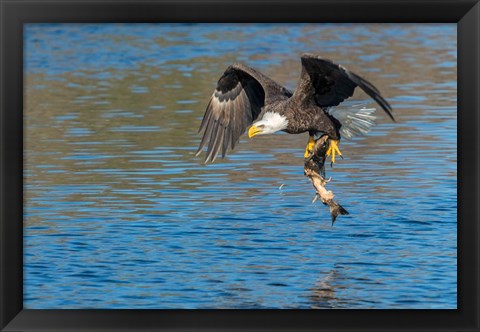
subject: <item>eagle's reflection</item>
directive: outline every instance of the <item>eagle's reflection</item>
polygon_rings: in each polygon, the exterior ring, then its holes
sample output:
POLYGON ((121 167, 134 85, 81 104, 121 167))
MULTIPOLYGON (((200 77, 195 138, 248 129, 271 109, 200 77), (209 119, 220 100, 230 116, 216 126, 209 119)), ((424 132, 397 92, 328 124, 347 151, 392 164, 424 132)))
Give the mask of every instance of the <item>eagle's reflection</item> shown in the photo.
POLYGON ((344 286, 339 285, 338 280, 342 278, 341 276, 343 267, 339 266, 335 266, 332 270, 321 277, 312 289, 309 297, 310 303, 312 309, 320 309, 341 308, 341 302, 335 293, 335 288, 343 288, 344 286))

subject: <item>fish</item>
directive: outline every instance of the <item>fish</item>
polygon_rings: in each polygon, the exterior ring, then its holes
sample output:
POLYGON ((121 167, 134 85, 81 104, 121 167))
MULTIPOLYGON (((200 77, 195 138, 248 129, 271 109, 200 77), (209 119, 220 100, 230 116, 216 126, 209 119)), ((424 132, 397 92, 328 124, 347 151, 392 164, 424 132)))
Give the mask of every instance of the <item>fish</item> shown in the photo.
POLYGON ((315 197, 312 202, 313 203, 320 198, 321 202, 329 207, 331 218, 331 225, 333 226, 336 220, 339 215, 347 215, 350 213, 333 199, 335 196, 332 191, 326 189, 326 184, 332 180, 331 178, 326 179, 325 162, 326 160, 329 142, 327 135, 324 135, 315 141, 314 147, 309 156, 306 157, 304 163, 304 175, 309 178, 316 191, 315 197))

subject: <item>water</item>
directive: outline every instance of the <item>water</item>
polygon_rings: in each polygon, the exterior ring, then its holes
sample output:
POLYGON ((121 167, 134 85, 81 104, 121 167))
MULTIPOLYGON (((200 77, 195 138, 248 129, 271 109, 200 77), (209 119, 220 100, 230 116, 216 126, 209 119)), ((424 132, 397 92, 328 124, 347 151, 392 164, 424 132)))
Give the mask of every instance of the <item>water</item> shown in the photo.
MULTIPOLYGON (((456 25, 404 24, 318 25, 312 24, 184 25, 30 24, 25 29, 25 129, 24 308, 363 308, 456 308, 457 282, 456 25), (200 140, 197 130, 210 95, 224 69, 234 61, 247 62, 293 90, 299 75, 299 54, 312 51, 341 63, 375 83, 393 106, 397 124, 382 114, 371 135, 340 143, 344 158, 326 173, 334 179, 328 186, 351 215, 340 217, 332 228, 328 209, 318 202, 312 205, 313 189, 303 174, 303 155, 307 136, 282 134, 243 139, 233 154, 206 167, 194 153, 200 140)), ((365 102, 366 95, 357 91, 353 99, 365 102)))

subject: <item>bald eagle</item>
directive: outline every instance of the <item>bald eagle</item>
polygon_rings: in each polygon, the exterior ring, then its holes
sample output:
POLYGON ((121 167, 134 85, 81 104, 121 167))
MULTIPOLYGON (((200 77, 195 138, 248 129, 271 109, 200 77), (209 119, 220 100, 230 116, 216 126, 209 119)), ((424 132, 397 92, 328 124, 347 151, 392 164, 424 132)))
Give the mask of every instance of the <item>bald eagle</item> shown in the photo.
POLYGON ((305 152, 305 159, 309 156, 315 144, 315 138, 328 134, 329 147, 326 154, 331 157, 331 163, 335 163, 335 154, 342 155, 338 147, 342 132, 366 132, 373 125, 371 113, 367 112, 338 111, 331 109, 353 95, 355 88, 359 87, 382 107, 391 119, 395 122, 391 107, 374 85, 358 75, 331 61, 312 54, 302 54, 301 59, 302 69, 300 78, 296 89, 293 93, 260 72, 243 64, 237 63, 229 66, 219 80, 207 107, 198 132, 204 131, 196 156, 198 156, 207 144, 205 163, 213 162, 221 150, 222 158, 226 155, 229 145, 233 150, 241 136, 250 125, 247 136, 251 137, 283 131, 292 134, 309 133, 309 139, 305 152))

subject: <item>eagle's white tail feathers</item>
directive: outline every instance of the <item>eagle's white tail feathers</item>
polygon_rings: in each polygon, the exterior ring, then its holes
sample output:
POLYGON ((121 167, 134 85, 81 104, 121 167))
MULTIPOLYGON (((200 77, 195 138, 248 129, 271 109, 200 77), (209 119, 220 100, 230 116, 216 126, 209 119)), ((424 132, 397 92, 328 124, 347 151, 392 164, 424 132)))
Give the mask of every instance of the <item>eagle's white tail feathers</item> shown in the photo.
POLYGON ((376 123, 375 124, 376 117, 374 113, 376 109, 374 108, 368 108, 363 104, 357 104, 346 108, 344 107, 330 108, 326 111, 341 123, 340 134, 343 138, 349 139, 355 136, 366 135, 376 123))

